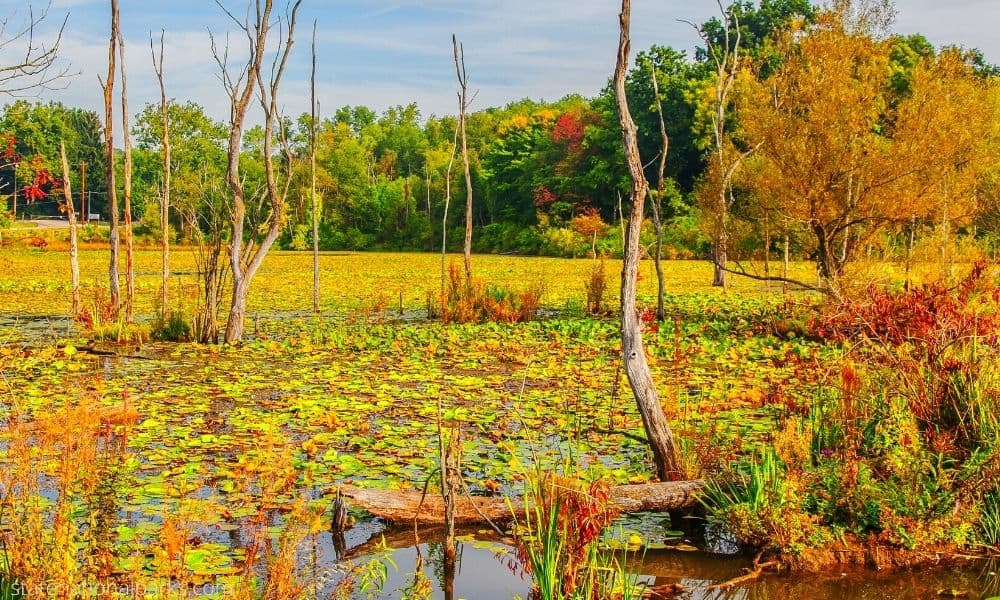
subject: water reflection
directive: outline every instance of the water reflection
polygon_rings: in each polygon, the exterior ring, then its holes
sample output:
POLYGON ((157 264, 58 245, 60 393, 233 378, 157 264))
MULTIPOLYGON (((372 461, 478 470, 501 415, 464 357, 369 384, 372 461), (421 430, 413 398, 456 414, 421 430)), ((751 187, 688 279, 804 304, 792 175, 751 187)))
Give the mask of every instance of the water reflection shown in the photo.
MULTIPOLYGON (((691 600, 789 600, 803 598, 822 600, 856 599, 861 600, 915 600, 939 597, 939 590, 955 590, 971 600, 984 600, 1000 593, 1000 578, 996 564, 968 563, 959 568, 942 566, 928 569, 888 573, 868 570, 856 570, 844 573, 767 575, 756 581, 730 589, 715 589, 711 587, 742 574, 742 569, 750 565, 752 558, 745 556, 727 556, 702 552, 650 551, 642 559, 643 581, 652 588, 665 591, 658 597, 691 600)), ((509 600, 515 597, 529 598, 530 581, 509 569, 510 557, 501 545, 495 544, 500 553, 476 542, 460 543, 458 556, 453 566, 446 563, 439 531, 421 531, 418 544, 402 547, 392 552, 392 559, 398 568, 390 570, 380 598, 424 597, 436 600, 472 599, 479 600, 509 600), (427 585, 425 596, 411 594, 422 585, 427 585)), ((386 531, 387 539, 398 545, 406 536, 413 540, 413 530, 402 533, 386 531)), ((326 543, 332 552, 332 535, 326 534, 326 543)), ((355 561, 365 560, 363 554, 352 556, 355 561)), ((377 531, 368 530, 368 537, 377 537, 377 531)), ((370 548, 370 544, 354 541, 361 546, 370 548)))

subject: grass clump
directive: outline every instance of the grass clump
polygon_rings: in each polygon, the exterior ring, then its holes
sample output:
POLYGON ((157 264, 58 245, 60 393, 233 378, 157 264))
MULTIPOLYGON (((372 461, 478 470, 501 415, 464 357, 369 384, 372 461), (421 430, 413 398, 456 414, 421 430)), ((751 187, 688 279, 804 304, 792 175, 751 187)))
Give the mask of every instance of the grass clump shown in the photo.
POLYGON ((151 328, 151 337, 156 340, 174 342, 187 342, 193 339, 191 325, 182 313, 174 311, 169 314, 165 319, 163 315, 158 315, 151 328))
POLYGON ((518 292, 512 291, 506 288, 490 285, 484 285, 475 279, 467 280, 457 265, 453 263, 448 268, 447 288, 441 298, 439 315, 442 321, 448 323, 483 323, 487 322, 510 323, 531 321, 536 317, 541 305, 543 290, 539 284, 518 292))
POLYGON ((854 543, 865 562, 911 564, 938 552, 996 551, 1000 528, 996 483, 1000 468, 1000 295, 985 265, 979 265, 954 289, 939 283, 900 293, 874 290, 860 299, 846 300, 812 323, 816 335, 850 348, 850 357, 829 368, 816 365, 834 385, 834 394, 817 394, 805 414, 789 414, 772 439, 772 450, 739 467, 710 488, 704 499, 711 519, 723 525, 742 543, 798 557, 836 542, 854 543))
POLYGON ((627 600, 639 597, 642 590, 635 577, 626 572, 625 557, 619 557, 600 547, 601 535, 619 514, 609 500, 609 481, 599 480, 590 481, 579 475, 537 469, 525 477, 524 514, 515 514, 515 559, 524 572, 531 575, 533 584, 532 598, 539 600, 627 600))
POLYGON ((591 270, 584 284, 586 295, 587 312, 592 315, 601 315, 606 312, 605 301, 605 295, 607 287, 605 261, 602 257, 599 261, 595 261, 591 270))

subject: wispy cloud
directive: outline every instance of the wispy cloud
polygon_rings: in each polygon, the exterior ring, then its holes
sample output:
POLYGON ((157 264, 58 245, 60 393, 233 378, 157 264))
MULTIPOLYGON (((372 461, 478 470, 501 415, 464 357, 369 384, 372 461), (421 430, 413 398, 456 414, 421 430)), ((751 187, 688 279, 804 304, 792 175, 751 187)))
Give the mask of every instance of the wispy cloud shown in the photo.
MULTIPOLYGON (((304 2, 295 49, 282 93, 284 109, 291 115, 307 110, 309 47, 312 20, 317 19, 320 95, 327 112, 345 104, 365 104, 377 109, 417 101, 425 115, 455 112, 455 87, 450 34, 455 33, 464 45, 471 86, 478 91, 476 107, 504 104, 525 97, 556 99, 570 93, 595 94, 606 84, 614 64, 619 3, 613 0, 330 0, 304 2)), ((233 62, 246 56, 244 36, 211 0, 175 0, 169 3, 125 2, 121 9, 133 111, 159 97, 149 57, 149 35, 166 29, 166 76, 169 96, 200 103, 219 121, 228 116, 227 102, 210 49, 209 29, 221 44, 228 32, 233 62)), ((40 33, 50 35, 66 13, 70 14, 61 54, 79 73, 64 90, 45 94, 43 98, 98 110, 102 100, 96 76, 106 70, 108 14, 107 0, 52 0, 50 27, 40 33)), ((924 32, 935 44, 956 43, 983 48, 989 60, 1000 61, 1000 40, 994 35, 1000 12, 997 0, 897 0, 899 32, 924 32)), ((640 50, 655 43, 689 49, 698 42, 694 31, 678 19, 703 22, 718 9, 710 0, 634 0, 633 5, 633 48, 640 50)), ((237 15, 246 9, 242 0, 223 0, 237 15)), ((10 57, 0 52, 0 64, 10 57)))

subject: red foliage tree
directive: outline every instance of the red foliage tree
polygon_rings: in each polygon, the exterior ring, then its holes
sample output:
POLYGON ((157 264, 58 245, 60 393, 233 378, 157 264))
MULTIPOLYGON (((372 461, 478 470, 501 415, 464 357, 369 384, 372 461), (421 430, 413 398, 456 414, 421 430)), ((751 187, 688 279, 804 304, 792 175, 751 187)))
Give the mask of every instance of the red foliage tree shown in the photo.
POLYGON ((25 201, 28 204, 48 198, 49 194, 57 190, 62 188, 62 181, 51 173, 43 164, 41 156, 35 156, 31 161, 31 167, 34 171, 34 175, 30 182, 22 187, 20 191, 20 195, 25 201))
POLYGON ((552 141, 565 147, 568 154, 577 154, 582 150, 585 131, 585 125, 578 111, 569 111, 564 113, 556 120, 551 133, 551 137, 552 141))

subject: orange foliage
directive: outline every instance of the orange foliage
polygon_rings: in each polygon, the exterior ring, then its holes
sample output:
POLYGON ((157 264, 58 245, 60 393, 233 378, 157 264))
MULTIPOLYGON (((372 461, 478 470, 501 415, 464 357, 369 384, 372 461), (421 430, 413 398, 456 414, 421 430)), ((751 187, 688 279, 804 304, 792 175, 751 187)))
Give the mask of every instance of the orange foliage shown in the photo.
POLYGON ((448 270, 448 288, 446 293, 441 299, 441 318, 443 322, 466 323, 485 322, 511 323, 528 321, 534 319, 539 309, 543 290, 540 286, 534 286, 520 292, 515 293, 505 289, 486 287, 478 280, 467 281, 457 264, 451 263, 448 270))

